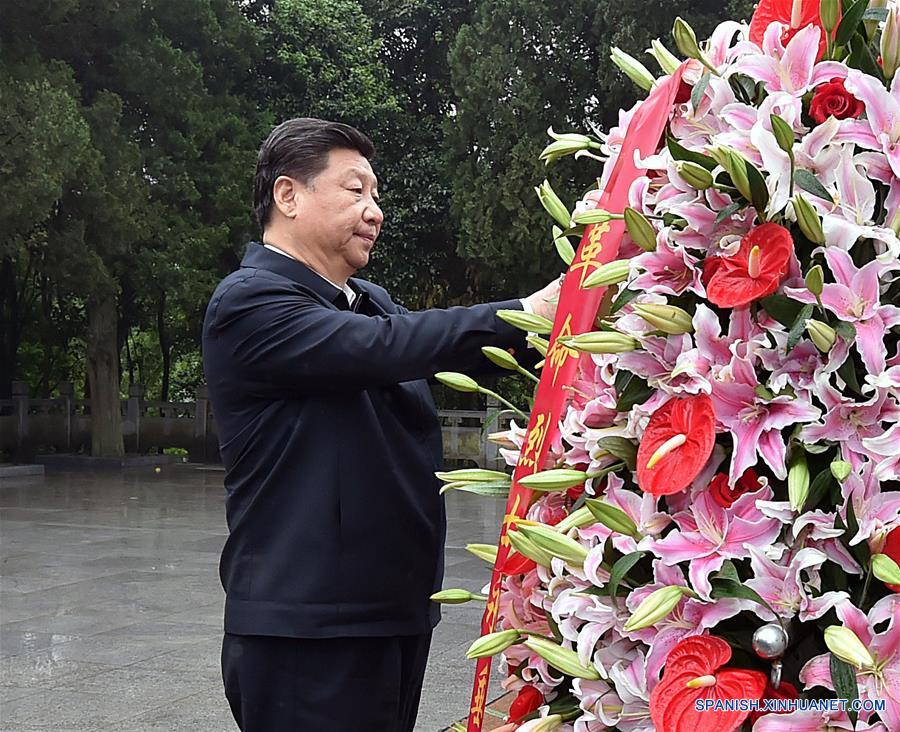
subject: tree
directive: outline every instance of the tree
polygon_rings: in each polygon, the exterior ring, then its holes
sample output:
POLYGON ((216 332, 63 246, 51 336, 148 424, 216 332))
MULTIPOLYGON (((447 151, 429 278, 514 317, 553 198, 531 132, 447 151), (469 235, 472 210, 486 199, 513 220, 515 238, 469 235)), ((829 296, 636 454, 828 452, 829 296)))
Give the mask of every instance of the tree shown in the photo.
MULTIPOLYGON (((548 174, 537 158, 548 141, 545 129, 588 131, 590 122, 606 128, 615 121, 618 108, 632 106, 638 91, 609 61, 609 49, 614 44, 639 57, 655 37, 669 38, 673 19, 680 14, 694 24, 700 36, 728 17, 717 0, 643 0, 628 4, 579 0, 553 5, 532 0, 502 0, 481 3, 470 25, 462 27, 451 50, 450 60, 457 110, 448 122, 449 155, 453 164, 453 201, 463 255, 491 265, 483 268, 485 288, 498 293, 538 286, 561 269, 551 242, 547 220, 537 203, 532 189, 548 174)), ((563 161, 552 168, 553 186, 569 206, 589 187, 600 168, 563 161)))

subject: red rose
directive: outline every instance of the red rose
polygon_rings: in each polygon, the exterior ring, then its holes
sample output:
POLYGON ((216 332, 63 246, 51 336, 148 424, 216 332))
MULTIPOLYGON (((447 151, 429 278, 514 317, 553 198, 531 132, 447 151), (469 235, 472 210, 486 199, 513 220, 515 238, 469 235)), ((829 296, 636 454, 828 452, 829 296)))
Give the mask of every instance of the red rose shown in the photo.
POLYGON ((643 491, 656 495, 667 495, 680 492, 691 483, 709 459, 713 449, 715 438, 715 414, 711 398, 703 393, 695 396, 671 399, 653 413, 641 439, 637 455, 637 467, 638 485, 643 491))
POLYGON ((736 254, 729 257, 721 257, 722 263, 713 275, 707 288, 707 298, 716 305, 722 307, 741 307, 775 292, 787 272, 793 248, 793 241, 787 229, 775 223, 766 223, 753 229, 744 237, 736 254))
MULTIPOLYGON (((783 700, 791 700, 799 698, 799 692, 792 684, 782 681, 777 690, 769 683, 767 683, 762 699, 783 700)), ((766 712, 759 711, 757 712, 752 712, 749 718, 751 725, 755 723, 758 719, 766 714, 766 712)), ((787 711, 776 711, 768 713, 775 713, 779 714, 790 713, 787 711)))
POLYGON ((729 486, 728 476, 724 473, 718 473, 710 483, 707 490, 716 502, 724 508, 728 508, 743 494, 756 491, 760 488, 759 477, 753 469, 749 468, 738 480, 734 486, 729 486))
MULTIPOLYGON (((793 8, 793 0, 760 0, 750 22, 750 40, 761 46, 766 29, 770 23, 777 21, 790 26, 793 8)), ((820 7, 821 0, 802 0, 800 23, 795 27, 789 27, 782 35, 781 39, 784 46, 802 27, 812 24, 820 28, 820 42, 817 60, 821 58, 826 49, 826 35, 821 22, 820 7)))
MULTIPOLYGON (((885 554, 900 565, 900 528, 894 528, 887 536, 881 553, 885 554)), ((896 585, 886 584, 887 587, 894 592, 900 592, 900 586, 896 585)))
POLYGON ((710 636, 692 636, 679 642, 668 654, 662 679, 650 695, 650 716, 657 732, 724 732, 738 729, 749 715, 749 711, 727 711, 711 707, 700 712, 696 705, 698 701, 712 705, 720 701, 742 699, 760 699, 767 684, 767 677, 763 672, 732 668, 720 668, 732 657, 731 647, 722 639, 710 636))
POLYGON ((843 79, 834 79, 830 82, 824 83, 818 86, 810 103, 809 114, 819 124, 824 123, 831 115, 838 119, 858 118, 865 110, 865 104, 846 90, 843 79))
POLYGON ((544 704, 544 697, 538 689, 532 686, 524 686, 520 691, 515 699, 509 708, 508 717, 508 722, 521 722, 525 716, 535 711, 544 704))

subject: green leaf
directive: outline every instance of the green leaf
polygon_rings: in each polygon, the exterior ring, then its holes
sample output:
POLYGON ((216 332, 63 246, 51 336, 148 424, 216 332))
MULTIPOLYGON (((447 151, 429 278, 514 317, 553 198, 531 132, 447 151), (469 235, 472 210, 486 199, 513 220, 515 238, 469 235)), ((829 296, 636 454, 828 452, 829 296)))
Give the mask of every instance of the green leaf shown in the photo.
POLYGON ((691 102, 695 113, 697 111, 705 93, 710 83, 711 73, 708 71, 703 74, 698 82, 693 88, 691 96, 691 102))
POLYGON ((857 713, 849 711, 851 705, 858 697, 858 686, 856 677, 856 673, 852 666, 844 661, 838 658, 833 654, 829 654, 830 658, 830 665, 831 677, 837 697, 848 700, 848 714, 854 728, 856 723, 857 713))
POLYGON ((859 35, 853 38, 850 45, 851 51, 850 56, 847 62, 852 68, 857 68, 878 79, 884 84, 884 75, 882 67, 878 64, 872 53, 869 43, 859 35))
POLYGON ((694 162, 702 166, 711 171, 717 166, 716 161, 712 158, 701 153, 689 150, 676 141, 673 137, 667 135, 667 147, 674 160, 681 160, 694 162))
MULTIPOLYGON (((810 171, 803 169, 796 169, 794 175, 794 181, 797 186, 803 190, 830 203, 834 203, 832 196, 810 171)), ((862 3, 866 0, 860 0, 862 3)))
POLYGON ((767 608, 775 614, 773 608, 756 592, 751 588, 739 582, 731 580, 713 580, 711 596, 715 599, 728 598, 748 599, 767 608))
POLYGON ((814 307, 812 304, 807 304, 802 308, 789 332, 786 347, 786 352, 790 353, 799 341, 805 331, 805 327, 806 321, 813 315, 814 307))
POLYGON ((769 200, 769 193, 766 184, 765 179, 760 171, 751 163, 747 160, 745 167, 750 186, 751 198, 754 207, 762 218, 769 200))
POLYGON ((850 355, 838 369, 837 374, 842 378, 849 388, 859 395, 863 396, 858 380, 854 360, 850 355))
POLYGON ((630 440, 626 438, 613 436, 599 440, 598 447, 624 462, 628 469, 634 471, 636 464, 637 446, 630 440))
POLYGON ((650 388, 645 380, 636 377, 629 381, 627 386, 619 395, 616 410, 620 412, 626 412, 631 411, 632 407, 645 401, 652 395, 654 390, 650 388))
POLYGON ((635 551, 625 555, 618 559, 613 565, 610 574, 610 578, 607 587, 609 596, 615 599, 619 584, 626 577, 628 573, 643 556, 643 552, 639 551, 635 551))
POLYGON ((642 293, 637 290, 623 289, 618 295, 612 303, 610 311, 611 314, 615 313, 642 293))
POLYGON ((847 519, 847 529, 844 536, 845 542, 851 552, 860 564, 864 567, 868 566, 871 555, 867 542, 863 541, 853 546, 849 546, 849 540, 858 533, 859 529, 858 521, 854 510, 852 501, 847 501, 846 515, 847 519))
POLYGON ((863 20, 882 22, 886 20, 889 13, 887 8, 868 8, 863 15, 863 20))
POLYGON ((800 312, 805 305, 783 295, 776 294, 764 298, 760 301, 766 312, 783 325, 788 328, 792 328, 800 312))
POLYGON ((714 227, 718 227, 725 219, 729 218, 740 210, 745 205, 741 202, 733 202, 720 211, 719 212, 716 217, 714 227))
POLYGON ((732 581, 740 583, 741 581, 734 563, 730 560, 725 560, 720 570, 714 575, 712 579, 716 579, 732 581))
POLYGON ((808 495, 803 507, 803 512, 814 510, 834 481, 830 469, 826 469, 817 474, 810 485, 808 495))
POLYGON ((838 46, 846 46, 861 24, 866 10, 869 4, 869 0, 857 0, 847 11, 842 18, 835 35, 835 44, 838 46))
POLYGON ((854 342, 857 337, 857 331, 854 325, 851 323, 841 321, 834 327, 837 334, 849 342, 854 342))
POLYGON ((449 490, 456 490, 475 494, 483 496, 508 496, 510 489, 510 483, 499 482, 467 483, 460 482, 456 483, 448 483, 441 488, 440 493, 442 494, 449 490))

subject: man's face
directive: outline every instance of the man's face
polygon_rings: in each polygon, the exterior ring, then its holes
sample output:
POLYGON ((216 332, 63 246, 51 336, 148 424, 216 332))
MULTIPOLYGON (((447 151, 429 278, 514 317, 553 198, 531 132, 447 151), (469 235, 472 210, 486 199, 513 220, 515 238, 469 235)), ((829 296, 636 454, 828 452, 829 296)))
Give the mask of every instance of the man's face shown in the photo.
POLYGON ((368 160, 355 149, 334 149, 329 152, 328 165, 308 186, 299 185, 296 201, 297 206, 294 224, 297 240, 306 248, 312 248, 337 270, 345 270, 347 277, 366 265, 383 221, 383 214, 378 204, 377 180, 368 160))

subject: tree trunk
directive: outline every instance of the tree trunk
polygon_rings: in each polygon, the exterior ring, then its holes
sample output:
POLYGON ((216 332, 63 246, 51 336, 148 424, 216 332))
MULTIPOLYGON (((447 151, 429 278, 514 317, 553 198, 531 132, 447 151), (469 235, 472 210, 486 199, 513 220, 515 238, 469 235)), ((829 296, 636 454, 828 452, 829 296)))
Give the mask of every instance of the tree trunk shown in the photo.
POLYGON ((0 398, 9 398, 11 394, 11 386, 15 376, 17 354, 22 332, 21 315, 19 307, 19 296, 13 262, 5 257, 0 264, 0 398))
POLYGON ((160 400, 164 402, 168 401, 170 381, 171 363, 171 354, 172 348, 165 322, 166 292, 162 291, 159 302, 157 312, 157 316, 158 338, 160 347, 162 362, 162 383, 161 387, 160 400))
POLYGON ((86 350, 88 379, 90 384, 92 431, 92 456, 123 457, 124 449, 121 422, 120 389, 117 329, 118 316, 115 296, 110 293, 101 293, 90 298, 87 303, 88 324, 86 350))

